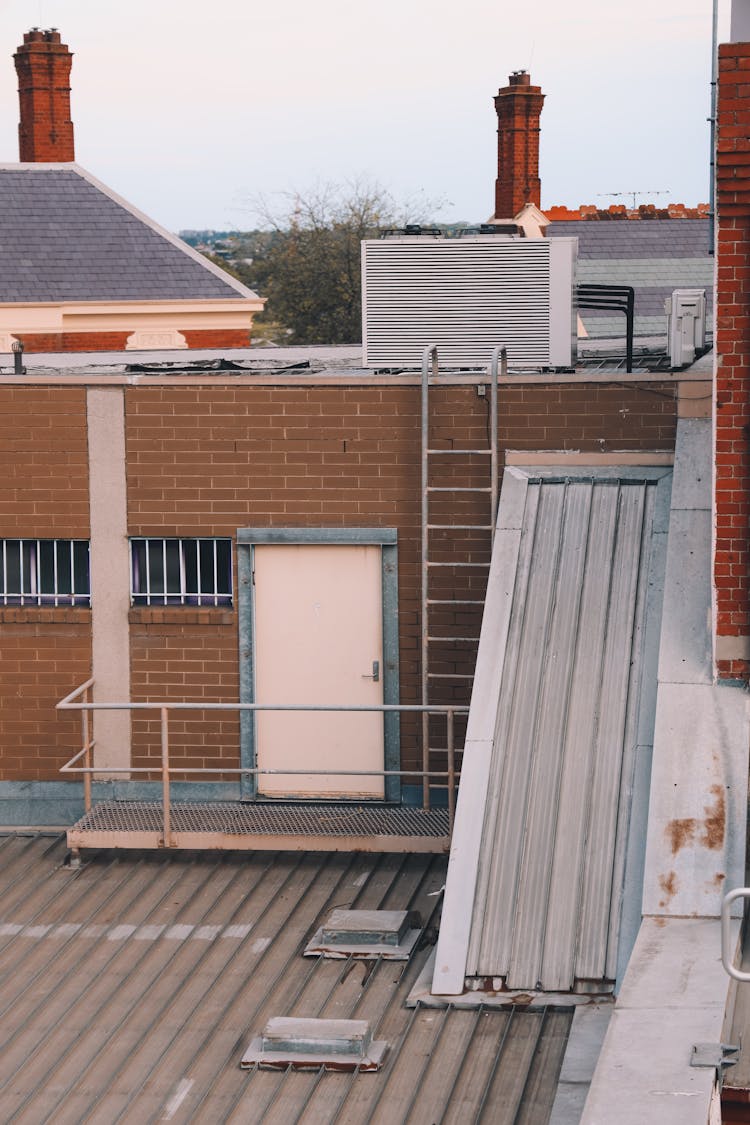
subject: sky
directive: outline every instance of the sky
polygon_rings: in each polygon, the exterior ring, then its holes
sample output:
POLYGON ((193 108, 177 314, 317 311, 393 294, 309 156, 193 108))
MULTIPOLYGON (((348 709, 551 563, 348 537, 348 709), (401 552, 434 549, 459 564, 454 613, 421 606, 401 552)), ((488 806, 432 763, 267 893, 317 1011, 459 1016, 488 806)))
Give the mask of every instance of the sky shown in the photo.
MULTIPOLYGON (((0 163, 18 160, 18 97, 12 55, 31 26, 56 27, 74 54, 71 95, 77 162, 168 229, 250 229, 258 224, 257 201, 262 196, 271 210, 282 210, 285 193, 308 191, 326 183, 367 182, 385 187, 399 202, 430 201, 432 217, 444 222, 485 220, 493 210, 497 146, 493 98, 513 70, 526 69, 547 96, 541 120, 542 206, 636 202, 696 204, 708 200, 712 0, 525 0, 521 4, 498 0, 378 0, 378 4, 341 0, 130 0, 119 7, 99 0, 1 0, 0 23, 0 163)), ((720 0, 720 40, 727 38, 729 0, 720 0)))

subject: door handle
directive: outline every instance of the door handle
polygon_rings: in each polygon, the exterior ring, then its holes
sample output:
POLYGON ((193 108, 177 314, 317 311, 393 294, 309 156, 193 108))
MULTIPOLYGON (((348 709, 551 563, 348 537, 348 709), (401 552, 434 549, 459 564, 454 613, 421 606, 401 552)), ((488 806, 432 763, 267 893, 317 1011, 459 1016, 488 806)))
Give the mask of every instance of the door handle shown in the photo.
POLYGON ((380 668, 379 661, 376 660, 372 662, 372 674, 363 674, 362 678, 372 679, 373 682, 379 682, 380 676, 380 668))

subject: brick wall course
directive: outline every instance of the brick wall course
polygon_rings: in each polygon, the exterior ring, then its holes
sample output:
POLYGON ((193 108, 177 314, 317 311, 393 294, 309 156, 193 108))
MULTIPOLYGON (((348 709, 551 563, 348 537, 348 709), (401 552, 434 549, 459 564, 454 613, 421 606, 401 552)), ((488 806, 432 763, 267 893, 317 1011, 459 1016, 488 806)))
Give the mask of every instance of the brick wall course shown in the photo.
POLYGON ((56 611, 78 616, 78 620, 35 621, 30 610, 26 621, 3 622, 0 631, 0 780, 60 780, 59 767, 79 750, 82 744, 80 716, 76 713, 57 713, 55 703, 90 676, 91 664, 90 622, 87 611, 56 611))
POLYGON ((79 387, 4 387, 0 388, 0 464, 5 472, 0 504, 0 538, 36 537, 47 538, 89 538, 88 462, 86 424, 86 391, 79 387))

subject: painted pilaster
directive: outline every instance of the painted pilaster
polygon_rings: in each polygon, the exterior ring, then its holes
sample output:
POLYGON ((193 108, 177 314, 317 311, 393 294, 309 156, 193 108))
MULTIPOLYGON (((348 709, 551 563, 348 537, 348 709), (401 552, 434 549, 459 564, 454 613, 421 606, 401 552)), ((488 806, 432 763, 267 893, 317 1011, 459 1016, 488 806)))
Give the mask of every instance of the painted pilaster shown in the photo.
MULTIPOLYGON (((124 391, 120 388, 89 388, 87 392, 87 415, 90 491, 92 632, 94 701, 130 701, 129 622, 129 577, 124 406, 124 391)), ((96 743, 94 761, 99 768, 129 767, 131 759, 130 712, 102 711, 96 714, 94 728, 96 743)))

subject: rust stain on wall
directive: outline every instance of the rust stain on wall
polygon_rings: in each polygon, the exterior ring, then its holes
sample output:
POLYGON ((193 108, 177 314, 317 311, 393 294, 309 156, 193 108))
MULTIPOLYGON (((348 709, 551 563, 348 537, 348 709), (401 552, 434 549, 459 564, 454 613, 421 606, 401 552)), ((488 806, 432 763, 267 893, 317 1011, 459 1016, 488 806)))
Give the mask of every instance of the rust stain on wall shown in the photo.
POLYGON ((680 819, 673 819, 666 825, 665 832, 670 843, 672 854, 676 855, 679 850, 692 842, 696 831, 697 823, 695 818, 684 818, 680 819))
POLYGON ((675 872, 671 871, 668 875, 660 875, 658 881, 664 897, 659 902, 660 908, 665 908, 676 894, 678 889, 678 880, 675 872))
POLYGON ((713 805, 705 807, 706 818, 704 822, 703 831, 700 842, 710 849, 715 850, 722 848, 725 836, 726 820, 726 798, 724 788, 718 784, 711 786, 711 792, 715 799, 713 805))

